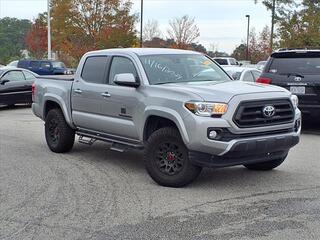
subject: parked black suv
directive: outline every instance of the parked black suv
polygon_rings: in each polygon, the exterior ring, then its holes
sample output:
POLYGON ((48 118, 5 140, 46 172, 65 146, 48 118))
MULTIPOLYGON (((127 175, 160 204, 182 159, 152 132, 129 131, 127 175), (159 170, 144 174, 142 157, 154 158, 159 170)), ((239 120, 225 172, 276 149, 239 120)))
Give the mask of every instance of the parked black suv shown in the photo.
POLYGON ((320 116, 320 50, 280 50, 273 53, 268 60, 263 72, 257 82, 277 85, 286 88, 294 94, 298 96, 299 100, 299 108, 305 116, 320 116))

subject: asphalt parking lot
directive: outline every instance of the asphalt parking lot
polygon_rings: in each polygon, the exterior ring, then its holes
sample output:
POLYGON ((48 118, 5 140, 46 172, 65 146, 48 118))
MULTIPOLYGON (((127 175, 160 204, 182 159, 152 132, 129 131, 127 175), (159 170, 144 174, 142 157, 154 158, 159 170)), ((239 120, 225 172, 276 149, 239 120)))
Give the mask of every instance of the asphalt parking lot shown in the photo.
POLYGON ((315 126, 309 126, 302 136, 300 144, 292 150, 285 163, 276 170, 269 172, 254 172, 241 167, 218 169, 205 169, 197 180, 187 187, 179 189, 164 188, 155 184, 147 174, 144 168, 140 152, 119 153, 108 150, 108 144, 99 142, 90 147, 77 143, 71 153, 60 155, 50 152, 45 142, 42 122, 32 115, 30 108, 19 107, 11 109, 5 108, 0 109, 0 239, 100 239, 224 239, 320 239, 320 136, 315 126))

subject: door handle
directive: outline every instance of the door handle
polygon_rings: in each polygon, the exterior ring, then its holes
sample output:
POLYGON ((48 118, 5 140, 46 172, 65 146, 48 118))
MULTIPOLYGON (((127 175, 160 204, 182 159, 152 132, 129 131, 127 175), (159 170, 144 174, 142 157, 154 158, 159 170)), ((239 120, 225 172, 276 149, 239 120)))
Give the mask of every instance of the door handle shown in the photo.
POLYGON ((80 89, 75 89, 74 92, 78 94, 82 94, 82 90, 80 89))
POLYGON ((100 96, 105 97, 111 97, 111 95, 107 92, 105 92, 100 94, 102 95, 100 96))

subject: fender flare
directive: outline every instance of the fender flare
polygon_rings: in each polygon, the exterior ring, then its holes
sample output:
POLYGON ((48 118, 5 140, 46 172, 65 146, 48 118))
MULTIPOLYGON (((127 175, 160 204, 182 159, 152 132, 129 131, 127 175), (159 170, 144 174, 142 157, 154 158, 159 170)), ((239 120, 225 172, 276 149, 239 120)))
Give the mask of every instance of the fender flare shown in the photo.
POLYGON ((156 106, 158 107, 147 107, 145 111, 143 125, 141 130, 142 136, 144 136, 145 128, 146 123, 148 118, 151 116, 156 116, 168 119, 175 123, 185 144, 189 143, 189 137, 183 120, 179 113, 172 109, 164 107, 156 106))
POLYGON ((58 104, 63 114, 66 121, 70 127, 75 128, 75 127, 72 120, 71 116, 69 114, 69 109, 71 108, 68 108, 64 101, 60 96, 48 93, 46 95, 45 93, 44 99, 43 116, 45 117, 44 115, 46 111, 47 103, 49 101, 56 102, 54 103, 58 104))

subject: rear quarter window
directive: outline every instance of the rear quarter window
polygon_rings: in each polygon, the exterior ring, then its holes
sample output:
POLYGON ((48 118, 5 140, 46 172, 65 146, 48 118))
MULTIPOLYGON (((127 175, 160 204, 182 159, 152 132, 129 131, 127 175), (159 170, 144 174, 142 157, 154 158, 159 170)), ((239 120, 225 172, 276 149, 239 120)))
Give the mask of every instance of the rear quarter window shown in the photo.
POLYGON ((18 67, 23 68, 28 68, 29 67, 29 63, 31 62, 28 61, 19 61, 18 63, 18 67))
POLYGON ((107 67, 109 59, 107 56, 91 56, 93 57, 88 57, 85 62, 83 67, 81 76, 83 80, 87 81, 86 82, 102 84, 105 84, 107 79, 106 78, 107 67))

